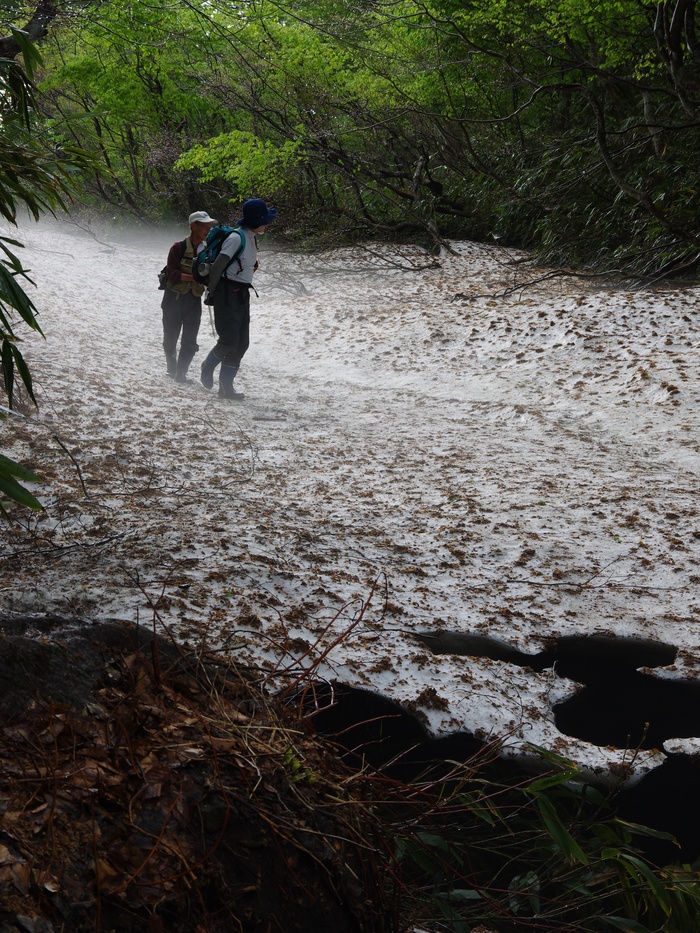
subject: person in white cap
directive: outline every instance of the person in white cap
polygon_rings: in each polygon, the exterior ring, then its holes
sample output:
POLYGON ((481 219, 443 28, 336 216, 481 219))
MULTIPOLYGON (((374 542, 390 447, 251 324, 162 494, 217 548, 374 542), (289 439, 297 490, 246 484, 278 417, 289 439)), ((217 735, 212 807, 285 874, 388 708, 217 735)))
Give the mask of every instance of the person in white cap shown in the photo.
POLYGON ((187 372, 192 360, 199 348, 197 341, 202 311, 201 297, 205 287, 195 282, 192 273, 192 261, 202 248, 210 229, 218 222, 205 211, 195 211, 189 215, 190 234, 184 240, 174 243, 169 252, 167 262, 167 280, 161 305, 163 316, 163 347, 166 357, 167 375, 181 383, 192 382, 187 377, 187 372), (179 354, 176 346, 181 336, 179 354))

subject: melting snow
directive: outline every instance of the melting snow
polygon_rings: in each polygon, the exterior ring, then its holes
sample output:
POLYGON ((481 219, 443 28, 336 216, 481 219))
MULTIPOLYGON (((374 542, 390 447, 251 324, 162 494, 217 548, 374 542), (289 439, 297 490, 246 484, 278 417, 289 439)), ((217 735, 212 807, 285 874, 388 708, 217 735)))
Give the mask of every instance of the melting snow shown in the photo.
MULTIPOLYGON (((247 394, 244 403, 224 402, 198 384, 181 386, 166 377, 156 276, 171 243, 185 235, 185 228, 134 234, 47 219, 5 232, 22 240, 46 341, 29 333, 23 343, 41 405, 38 414, 2 422, 3 452, 38 470, 46 513, 20 516, 0 547, 0 590, 5 610, 120 619, 167 626, 178 640, 296 676, 315 664, 319 675, 375 690, 419 711, 434 735, 466 730, 483 737, 502 735, 511 754, 528 754, 528 742, 554 749, 591 773, 619 775, 633 753, 594 745, 558 733, 551 708, 578 689, 571 680, 495 659, 432 654, 412 633, 434 631, 492 634, 520 651, 537 653, 551 636, 594 633, 655 639, 679 646, 678 660, 657 675, 695 678, 700 648, 697 585, 700 580, 698 289, 612 289, 592 280, 547 275, 510 250, 462 242, 436 261, 417 248, 344 249, 309 255, 281 249, 266 236, 252 304, 252 344, 235 384, 247 394)), ((664 751, 638 752, 629 772, 637 776, 664 760, 664 751)), ((215 341, 205 311, 192 376, 215 341)), ((698 743, 687 739, 668 746, 694 752, 698 743)))

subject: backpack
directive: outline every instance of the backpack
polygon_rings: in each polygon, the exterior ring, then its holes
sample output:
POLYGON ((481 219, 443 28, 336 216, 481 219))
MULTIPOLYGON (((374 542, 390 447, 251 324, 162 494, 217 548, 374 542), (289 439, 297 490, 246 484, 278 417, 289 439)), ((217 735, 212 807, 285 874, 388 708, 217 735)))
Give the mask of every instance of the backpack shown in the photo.
POLYGON ((204 247, 193 260, 192 271, 195 282, 202 285, 207 285, 210 268, 220 253, 222 245, 231 233, 235 232, 239 234, 241 241, 240 245, 227 264, 226 269, 236 259, 241 267, 240 257, 246 245, 246 236, 240 228, 223 225, 216 225, 210 231, 207 236, 204 247))
MULTIPOLYGON (((167 283, 167 264, 160 271, 157 275, 158 281, 158 290, 165 290, 167 283)), ((186 250, 186 240, 183 240, 180 244, 181 249, 183 256, 186 250)))

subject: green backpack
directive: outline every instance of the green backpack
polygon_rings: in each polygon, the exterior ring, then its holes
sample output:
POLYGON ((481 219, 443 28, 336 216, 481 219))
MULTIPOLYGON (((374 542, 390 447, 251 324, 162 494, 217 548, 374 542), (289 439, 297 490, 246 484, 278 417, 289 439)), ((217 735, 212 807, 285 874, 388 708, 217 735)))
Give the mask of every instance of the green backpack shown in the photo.
POLYGON ((207 236, 204 247, 193 260, 192 271, 194 281, 202 285, 207 285, 210 269, 220 252, 224 241, 234 232, 239 234, 241 241, 240 245, 226 267, 227 268, 234 260, 238 260, 241 269, 240 257, 246 245, 246 236, 240 228, 223 225, 216 225, 210 231, 207 236))

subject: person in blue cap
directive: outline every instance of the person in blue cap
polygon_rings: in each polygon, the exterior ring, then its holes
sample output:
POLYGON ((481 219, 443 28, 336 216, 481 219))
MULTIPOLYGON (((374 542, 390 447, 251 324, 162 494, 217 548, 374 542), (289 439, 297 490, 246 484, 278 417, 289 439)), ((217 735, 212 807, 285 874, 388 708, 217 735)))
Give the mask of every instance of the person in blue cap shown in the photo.
POLYGON ((241 232, 235 230, 227 237, 209 273, 209 292, 214 308, 214 318, 218 341, 201 365, 201 382, 208 390, 213 387, 215 369, 220 365, 219 380, 219 397, 232 400, 242 400, 245 394, 235 391, 233 383, 243 357, 249 346, 250 308, 250 291, 254 274, 258 267, 256 235, 264 232, 266 227, 277 217, 277 209, 269 208, 263 199, 246 200, 242 207, 242 216, 236 223, 241 232), (243 251, 233 260, 244 241, 243 251))

